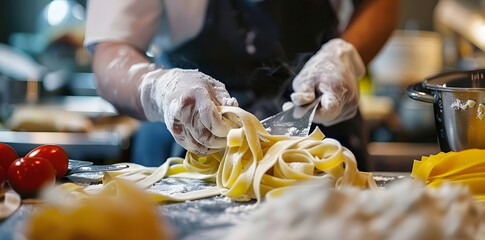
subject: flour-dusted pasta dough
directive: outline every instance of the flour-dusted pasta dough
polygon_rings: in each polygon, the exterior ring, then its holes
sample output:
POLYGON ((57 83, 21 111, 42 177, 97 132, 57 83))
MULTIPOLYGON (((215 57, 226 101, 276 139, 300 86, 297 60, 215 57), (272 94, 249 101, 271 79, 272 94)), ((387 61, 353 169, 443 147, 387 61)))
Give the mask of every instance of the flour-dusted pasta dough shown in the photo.
POLYGON ((235 226, 226 239, 235 240, 244 239, 263 240, 328 239, 421 240, 483 239, 485 235, 485 209, 477 203, 467 189, 459 186, 445 185, 437 189, 425 188, 424 184, 408 181, 399 182, 388 189, 380 189, 376 191, 363 190, 352 187, 347 187, 339 189, 331 188, 333 183, 329 181, 312 181, 285 193, 277 199, 265 201, 259 208, 253 212, 247 221, 239 226, 235 226))
POLYGON ((363 187, 372 187, 376 186, 371 174, 359 172, 354 155, 337 141, 333 139, 323 139, 324 135, 318 128, 307 137, 272 136, 267 132, 256 117, 240 108, 228 107, 222 107, 222 113, 236 114, 242 123, 243 128, 231 130, 228 136, 228 144, 217 175, 217 185, 221 190, 222 194, 235 199, 255 198, 259 200, 272 190, 290 186, 302 180, 318 179, 328 175, 334 180, 336 186, 351 185, 357 185, 363 187))
POLYGON ((332 181, 332 187, 357 186, 364 188, 377 188, 371 174, 358 171, 354 155, 336 140, 328 138, 324 138, 324 134, 317 128, 313 133, 306 137, 273 136, 268 133, 255 116, 237 107, 220 107, 220 111, 225 115, 237 116, 242 124, 241 128, 230 130, 227 139, 227 146, 223 155, 217 153, 206 156, 201 156, 188 152, 185 159, 177 158, 170 158, 160 168, 148 168, 133 164, 127 169, 115 172, 108 172, 103 179, 103 185, 94 185, 84 188, 67 185, 61 186, 70 191, 81 192, 85 194, 95 193, 109 186, 112 179, 121 178, 136 182, 142 188, 148 188, 165 177, 182 177, 204 179, 217 182, 215 187, 194 192, 184 193, 169 196, 153 193, 153 197, 159 201, 182 201, 212 196, 222 194, 234 200, 244 200, 255 199, 259 201, 267 195, 275 197, 295 184, 302 181, 309 180, 327 179, 332 181))

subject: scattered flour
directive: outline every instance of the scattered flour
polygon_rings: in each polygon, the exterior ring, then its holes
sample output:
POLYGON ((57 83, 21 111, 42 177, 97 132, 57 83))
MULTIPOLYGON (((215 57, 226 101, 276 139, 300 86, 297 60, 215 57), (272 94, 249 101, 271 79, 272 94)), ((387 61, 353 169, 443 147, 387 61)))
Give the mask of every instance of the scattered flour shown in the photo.
POLYGON ((225 239, 322 239, 389 239, 412 240, 455 239, 482 239, 485 234, 485 209, 476 202, 468 190, 458 186, 444 185, 437 189, 426 188, 423 184, 410 181, 401 181, 387 189, 382 189, 374 191, 351 188, 336 189, 327 187, 320 183, 304 185, 284 194, 279 198, 266 202, 251 214, 248 220, 234 229, 225 239))
POLYGON ((291 127, 287 130, 289 131, 284 135, 289 136, 294 136, 297 132, 298 134, 298 129, 295 127, 291 127))

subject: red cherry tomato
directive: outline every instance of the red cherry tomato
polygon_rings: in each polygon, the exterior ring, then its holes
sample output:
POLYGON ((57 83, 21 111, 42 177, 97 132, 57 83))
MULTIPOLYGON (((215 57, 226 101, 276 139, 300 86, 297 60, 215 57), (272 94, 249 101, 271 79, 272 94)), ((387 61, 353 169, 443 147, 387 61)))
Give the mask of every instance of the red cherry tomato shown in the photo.
POLYGON ((6 174, 8 169, 12 162, 13 162, 20 157, 18 155, 15 151, 15 150, 8 145, 3 143, 0 143, 0 167, 1 165, 3 169, 4 177, 6 174))
POLYGON ((24 157, 16 160, 12 163, 7 172, 7 178, 11 187, 19 194, 23 197, 35 197, 39 192, 42 188, 55 183, 56 174, 54 169, 48 160, 38 157, 24 157))
POLYGON ((68 167, 68 156, 65 150, 59 146, 55 145, 42 145, 30 151, 25 157, 39 157, 47 159, 52 165, 56 171, 56 175, 57 179, 61 178, 66 174, 68 167))

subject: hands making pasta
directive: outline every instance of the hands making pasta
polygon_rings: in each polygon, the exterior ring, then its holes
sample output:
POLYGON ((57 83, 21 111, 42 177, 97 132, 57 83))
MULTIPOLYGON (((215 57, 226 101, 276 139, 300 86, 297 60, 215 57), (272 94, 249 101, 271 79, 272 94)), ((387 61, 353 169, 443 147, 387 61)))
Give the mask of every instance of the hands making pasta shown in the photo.
POLYGON ((359 94, 357 80, 365 73, 365 66, 377 53, 394 29, 398 4, 396 0, 383 0, 371 1, 360 4, 349 1, 342 4, 337 1, 189 1, 185 2, 150 0, 141 2, 133 0, 91 1, 88 5, 85 45, 94 52, 93 66, 99 95, 113 104, 119 112, 147 121, 143 123, 135 138, 132 161, 146 165, 155 166, 162 164, 153 160, 172 157, 174 146, 165 135, 174 140, 188 151, 203 155, 223 150, 229 129, 240 126, 222 117, 217 108, 221 106, 238 106, 262 117, 281 111, 281 103, 291 100, 293 104, 302 105, 309 103, 320 95, 320 106, 314 120, 326 134, 340 138, 354 152, 363 152, 358 156, 359 161, 365 161, 365 146, 361 141, 361 119, 357 113, 359 94), (297 69, 302 57, 313 55, 292 81, 292 93, 283 89, 292 74, 285 74, 281 69, 297 69))

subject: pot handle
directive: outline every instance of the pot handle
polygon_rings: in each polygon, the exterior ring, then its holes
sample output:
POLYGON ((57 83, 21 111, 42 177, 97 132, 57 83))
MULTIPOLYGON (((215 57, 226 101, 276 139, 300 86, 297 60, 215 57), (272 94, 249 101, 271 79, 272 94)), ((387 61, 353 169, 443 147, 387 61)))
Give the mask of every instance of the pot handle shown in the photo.
POLYGON ((429 90, 423 87, 422 82, 417 82, 419 83, 412 84, 408 86, 407 91, 407 95, 411 98, 415 100, 422 101, 422 102, 435 103, 435 100, 434 95, 429 92, 429 90))

